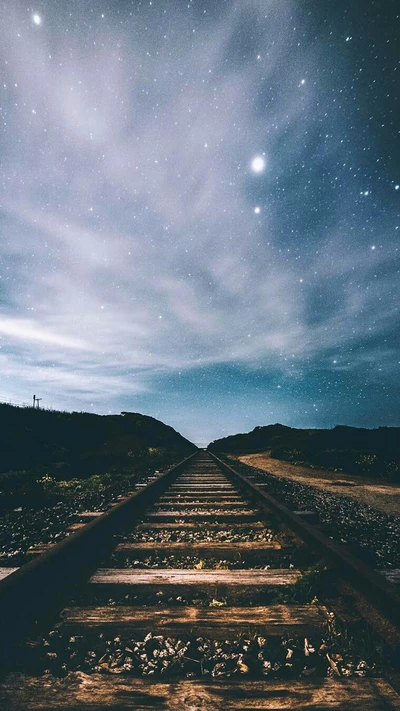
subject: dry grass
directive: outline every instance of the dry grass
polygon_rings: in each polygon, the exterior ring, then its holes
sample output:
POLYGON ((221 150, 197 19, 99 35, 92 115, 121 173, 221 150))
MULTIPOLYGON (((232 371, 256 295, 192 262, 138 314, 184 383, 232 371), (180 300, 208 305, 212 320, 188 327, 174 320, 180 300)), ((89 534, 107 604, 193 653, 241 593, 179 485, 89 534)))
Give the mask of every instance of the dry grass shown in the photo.
POLYGON ((366 477, 348 475, 343 472, 334 472, 326 470, 291 464, 280 460, 271 458, 268 452, 238 456, 239 461, 278 476, 297 481, 303 484, 311 485, 328 492, 348 496, 361 502, 386 514, 400 514, 400 485, 381 483, 373 479, 366 477))

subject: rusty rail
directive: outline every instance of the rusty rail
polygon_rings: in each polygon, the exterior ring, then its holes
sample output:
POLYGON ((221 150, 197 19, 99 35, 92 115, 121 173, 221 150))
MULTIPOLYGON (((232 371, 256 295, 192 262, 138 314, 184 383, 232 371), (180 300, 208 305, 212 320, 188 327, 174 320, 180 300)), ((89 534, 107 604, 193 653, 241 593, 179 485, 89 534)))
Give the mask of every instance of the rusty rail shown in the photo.
POLYGON ((209 451, 209 453, 219 466, 245 490, 252 496, 256 504, 266 512, 271 511, 277 514, 282 521, 333 567, 340 577, 347 579, 360 594, 379 608, 385 617, 396 627, 400 635, 400 595, 395 585, 386 580, 386 578, 367 565, 346 549, 332 540, 321 531, 309 524, 283 504, 266 492, 228 464, 209 451))
MULTIPOLYGON (((0 661, 5 661, 11 650, 20 640, 39 630, 41 622, 56 614, 82 581, 87 580, 114 548, 113 535, 133 525, 169 486, 198 452, 194 453, 150 484, 144 487, 54 546, 49 550, 0 581, 0 661)), ((348 581, 367 600, 371 601, 394 626, 400 639, 400 596, 395 586, 348 551, 308 523, 214 454, 209 452, 215 463, 251 498, 261 511, 268 515, 272 511, 330 565, 340 577, 348 581)))
POLYGON ((128 497, 35 559, 0 581, 0 660, 7 659, 12 646, 24 637, 34 632, 38 622, 50 614, 57 611, 77 584, 91 575, 101 562, 112 550, 115 545, 113 535, 123 530, 129 524, 142 517, 144 512, 168 487, 190 460, 196 455, 196 451, 153 482, 128 497))

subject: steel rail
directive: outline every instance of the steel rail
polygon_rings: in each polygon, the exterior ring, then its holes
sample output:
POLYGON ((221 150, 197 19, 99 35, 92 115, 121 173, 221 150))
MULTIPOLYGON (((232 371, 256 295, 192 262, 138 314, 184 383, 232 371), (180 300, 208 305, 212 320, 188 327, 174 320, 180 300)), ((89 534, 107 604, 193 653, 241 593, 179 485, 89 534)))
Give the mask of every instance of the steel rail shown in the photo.
POLYGON ((256 504, 266 512, 273 512, 298 535, 316 552, 333 567, 339 576, 349 580, 358 593, 371 602, 381 610, 385 618, 389 620, 400 633, 400 595, 395 585, 387 581, 385 577, 360 560, 353 554, 328 537, 321 531, 305 521, 298 515, 225 462, 210 451, 208 452, 222 470, 251 495, 256 504))
POLYGON ((168 487, 197 452, 191 454, 153 482, 140 489, 57 544, 0 581, 0 660, 4 661, 8 658, 13 645, 28 635, 34 633, 38 623, 57 611, 77 584, 90 577, 102 561, 115 547, 113 535, 122 531, 128 525, 142 517, 144 512, 168 487))

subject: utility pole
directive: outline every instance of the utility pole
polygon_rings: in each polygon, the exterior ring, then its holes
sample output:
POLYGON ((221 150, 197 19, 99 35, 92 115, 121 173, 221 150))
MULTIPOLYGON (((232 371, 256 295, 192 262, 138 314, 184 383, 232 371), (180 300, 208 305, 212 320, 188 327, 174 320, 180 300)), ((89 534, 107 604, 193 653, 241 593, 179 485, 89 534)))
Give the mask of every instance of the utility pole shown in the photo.
POLYGON ((37 409, 40 409, 40 405, 39 404, 42 399, 43 398, 36 398, 37 405, 37 409))
POLYGON ((34 393, 33 398, 33 408, 35 408, 35 403, 36 397, 34 393))

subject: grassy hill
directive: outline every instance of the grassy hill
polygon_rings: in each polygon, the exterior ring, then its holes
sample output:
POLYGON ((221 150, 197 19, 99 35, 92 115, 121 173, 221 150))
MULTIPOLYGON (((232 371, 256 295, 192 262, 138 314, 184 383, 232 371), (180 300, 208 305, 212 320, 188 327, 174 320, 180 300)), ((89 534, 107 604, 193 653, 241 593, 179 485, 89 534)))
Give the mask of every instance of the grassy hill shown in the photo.
POLYGON ((197 448, 172 428, 151 417, 135 413, 102 416, 88 413, 72 413, 21 408, 0 403, 0 495, 14 494, 18 490, 30 491, 36 488, 33 483, 44 477, 57 480, 84 479, 92 475, 114 472, 119 473, 133 469, 142 470, 149 466, 156 468, 186 457, 197 448))
POLYGON ((216 440, 209 445, 210 451, 232 453, 251 453, 270 450, 273 457, 287 461, 328 467, 352 473, 387 478, 400 483, 400 428, 381 427, 376 429, 364 429, 339 425, 330 430, 322 429, 297 429, 278 424, 264 426, 259 426, 249 433, 233 435, 216 440))

